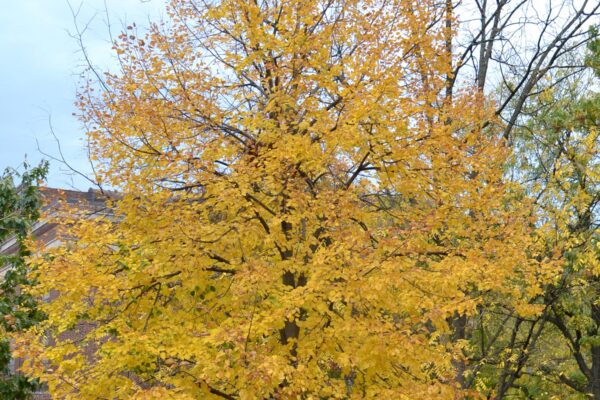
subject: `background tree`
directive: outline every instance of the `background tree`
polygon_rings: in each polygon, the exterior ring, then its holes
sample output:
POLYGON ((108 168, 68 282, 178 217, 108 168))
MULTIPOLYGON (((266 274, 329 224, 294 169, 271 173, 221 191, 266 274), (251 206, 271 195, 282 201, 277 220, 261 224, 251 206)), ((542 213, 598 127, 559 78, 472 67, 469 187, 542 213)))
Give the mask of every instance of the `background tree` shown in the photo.
MULTIPOLYGON (((537 129, 530 124, 532 119, 543 125, 548 114, 538 115, 540 111, 552 106, 558 96, 548 96, 554 91, 564 96, 561 100, 563 106, 570 101, 564 89, 574 81, 583 79, 588 72, 582 53, 590 42, 595 40, 595 33, 589 35, 589 27, 597 23, 599 8, 598 2, 580 1, 539 2, 535 1, 475 1, 452 3, 452 8, 459 32, 451 43, 455 55, 453 73, 449 75, 449 90, 474 85, 491 100, 490 106, 502 123, 496 125, 492 119, 485 123, 487 134, 502 136, 513 153, 520 157, 535 157, 544 152, 553 152, 542 130, 533 134, 534 138, 524 145, 522 133, 524 129, 537 129)), ((556 300, 559 292, 565 291, 569 287, 555 287, 551 285, 536 297, 532 298, 532 302, 545 305, 542 313, 534 317, 523 317, 513 308, 493 305, 481 307, 476 317, 462 320, 456 337, 467 339, 472 345, 463 386, 484 388, 493 396, 500 398, 517 393, 540 397, 545 385, 540 385, 537 393, 531 385, 526 390, 520 386, 534 348, 547 340, 543 335, 548 325, 545 316, 549 312, 548 303, 556 300)), ((551 239, 542 258, 557 259, 567 256, 569 245, 551 239)), ((510 170, 508 177, 530 188, 529 165, 520 165, 510 170)), ((535 223, 539 228, 537 241, 545 241, 549 233, 556 231, 547 226, 543 217, 535 223)), ((545 358, 549 356, 559 343, 546 344, 545 358)), ((530 193, 535 200, 538 193, 535 189, 530 193)), ((540 214, 535 213, 532 218, 538 219, 540 214)))
MULTIPOLYGON (((598 309, 598 201, 598 136, 597 127, 600 114, 600 99, 594 89, 596 77, 581 75, 567 80, 555 88, 542 94, 536 103, 539 111, 519 133, 521 163, 520 168, 530 185, 530 190, 534 193, 541 208, 540 217, 552 226, 551 235, 548 239, 561 245, 567 261, 566 267, 557 282, 547 288, 546 303, 551 304, 544 318, 549 323, 544 336, 545 346, 537 350, 539 356, 530 366, 539 374, 569 390, 593 398, 600 398, 600 348, 597 340, 600 324, 598 309)), ((591 31, 592 39, 585 62, 596 72, 598 53, 596 31, 591 31)))
POLYGON ((582 51, 570 54, 565 65, 586 65, 591 67, 574 74, 564 69, 552 72, 547 76, 540 92, 531 96, 523 108, 520 118, 521 123, 512 129, 513 160, 507 174, 512 180, 521 182, 535 202, 534 212, 539 240, 545 243, 545 258, 562 257, 565 261, 564 267, 533 301, 544 306, 543 311, 533 318, 520 316, 515 310, 492 307, 483 309, 472 325, 473 375, 468 382, 472 385, 484 385, 498 398, 517 396, 528 398, 546 398, 561 397, 587 398, 597 396, 596 347, 594 340, 596 330, 593 313, 597 297, 595 278, 597 227, 597 136, 598 96, 593 89, 595 85, 593 74, 598 54, 596 33, 593 29, 589 34, 587 54, 582 51))
POLYGON ((2 279, 0 283, 0 329, 2 333, 0 341, 0 397, 7 399, 28 399, 36 387, 36 383, 24 376, 11 370, 10 366, 12 357, 9 340, 6 333, 15 333, 31 327, 42 319, 42 315, 37 308, 34 298, 20 289, 26 286, 32 285, 32 281, 27 276, 27 267, 25 259, 30 253, 25 243, 29 237, 32 224, 38 219, 41 206, 38 188, 46 175, 48 166, 45 162, 31 169, 24 163, 24 171, 20 173, 12 169, 7 169, 0 178, 0 243, 14 238, 18 247, 17 251, 13 254, 0 256, 2 279))

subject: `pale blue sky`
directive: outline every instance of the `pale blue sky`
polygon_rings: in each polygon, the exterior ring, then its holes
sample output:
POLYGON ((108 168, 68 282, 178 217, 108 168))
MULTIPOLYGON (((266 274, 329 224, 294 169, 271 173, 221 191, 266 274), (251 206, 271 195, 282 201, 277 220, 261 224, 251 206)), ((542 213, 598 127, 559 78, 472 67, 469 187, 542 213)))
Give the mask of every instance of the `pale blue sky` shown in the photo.
MULTIPOLYGON (((76 42, 68 33, 76 31, 68 0, 0 0, 0 168, 20 166, 26 154, 29 163, 36 163, 43 157, 37 149, 36 140, 45 152, 57 155, 58 151, 49 129, 49 117, 61 143, 65 157, 76 167, 84 171, 88 170, 82 139, 84 132, 72 114, 79 73, 82 68, 82 57, 76 42)), ((123 23, 135 22, 142 26, 146 25, 149 17, 156 19, 162 12, 164 2, 160 0, 70 0, 71 7, 80 10, 78 21, 82 26, 92 20, 84 39, 86 45, 96 65, 105 68, 114 65, 110 48, 106 23, 105 3, 115 32, 119 32, 123 23)), ((79 189, 85 189, 90 185, 81 179, 72 179, 57 162, 52 162, 48 182, 51 186, 68 188, 73 185, 79 189)))

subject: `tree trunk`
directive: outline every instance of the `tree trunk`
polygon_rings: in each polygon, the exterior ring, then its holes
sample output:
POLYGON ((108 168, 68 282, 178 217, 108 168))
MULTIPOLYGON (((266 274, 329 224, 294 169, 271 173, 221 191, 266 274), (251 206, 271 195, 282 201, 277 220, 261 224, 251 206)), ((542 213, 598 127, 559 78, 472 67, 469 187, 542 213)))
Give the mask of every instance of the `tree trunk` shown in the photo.
MULTIPOLYGON (((592 398, 596 400, 600 400, 600 346, 595 345, 591 347, 591 374, 589 384, 589 391, 592 398)), ((598 330, 600 327, 600 306, 596 304, 591 304, 591 315, 596 327, 596 332, 591 332, 597 335, 599 334, 598 330)))

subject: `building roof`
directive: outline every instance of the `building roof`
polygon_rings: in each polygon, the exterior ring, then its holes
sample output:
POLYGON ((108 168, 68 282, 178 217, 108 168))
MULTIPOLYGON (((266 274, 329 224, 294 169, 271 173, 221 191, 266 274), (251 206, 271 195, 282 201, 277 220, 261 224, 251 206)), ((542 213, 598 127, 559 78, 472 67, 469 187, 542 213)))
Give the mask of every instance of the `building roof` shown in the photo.
MULTIPOLYGON (((111 197, 115 197, 115 192, 104 192, 94 189, 89 189, 86 191, 81 191, 44 187, 39 189, 42 200, 42 217, 33 224, 31 234, 37 240, 41 240, 44 245, 49 245, 58 240, 57 230, 58 224, 49 220, 60 212, 69 212, 69 210, 74 209, 81 211, 83 216, 88 215, 100 214, 106 212, 107 208, 106 202, 111 197)), ((18 244, 15 237, 11 237, 0 244, 0 254, 14 254, 18 249, 18 244)), ((0 265, 0 271, 4 269, 0 265)))

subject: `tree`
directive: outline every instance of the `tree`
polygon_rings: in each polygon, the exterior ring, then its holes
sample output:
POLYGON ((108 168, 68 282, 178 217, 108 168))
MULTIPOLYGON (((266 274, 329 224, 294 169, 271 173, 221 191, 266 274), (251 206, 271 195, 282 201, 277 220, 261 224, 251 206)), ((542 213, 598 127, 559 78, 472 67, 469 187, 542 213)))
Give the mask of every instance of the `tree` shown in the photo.
POLYGON ((508 153, 501 140, 483 130, 494 118, 494 111, 474 88, 451 89, 453 18, 446 1, 367 0, 260 1, 224 0, 211 3, 177 0, 168 7, 169 20, 154 25, 142 36, 132 24, 114 44, 122 67, 119 73, 97 74, 81 92, 78 104, 87 130, 99 182, 121 190, 123 197, 114 203, 112 216, 67 221, 68 233, 78 240, 35 260, 38 285, 29 292, 40 297, 55 289, 58 294, 40 306, 49 318, 16 339, 26 359, 24 370, 47 383, 52 393, 61 398, 362 398, 452 398, 476 392, 465 389, 468 343, 461 331, 480 307, 505 306, 526 317, 541 311, 531 300, 557 268, 557 261, 544 259, 534 234, 528 199, 518 187, 503 181, 504 165, 508 153))
POLYGON ((2 268, 2 281, 0 285, 0 339, 0 394, 2 398, 19 400, 29 398, 36 385, 35 381, 11 370, 10 363, 12 358, 9 340, 7 334, 19 332, 32 326, 43 318, 32 296, 24 292, 20 289, 33 283, 27 276, 27 267, 25 259, 30 253, 25 243, 29 237, 31 226, 39 218, 40 204, 40 199, 38 187, 47 174, 47 164, 42 162, 39 166, 29 169, 26 163, 22 173, 8 168, 0 178, 0 242, 5 243, 10 239, 14 238, 17 250, 11 254, 4 254, 0 256, 0 264, 2 268), (16 184, 15 179, 20 179, 20 184, 16 184))
MULTIPOLYGON (((546 305, 545 311, 535 322, 540 333, 540 342, 531 344, 528 349, 529 358, 523 361, 530 375, 517 376, 520 389, 526 392, 543 384, 546 395, 575 396, 579 398, 600 398, 600 348, 598 338, 600 319, 598 308, 598 204, 600 200, 598 193, 598 138, 597 125, 600 114, 600 97, 593 89, 594 79, 588 70, 588 75, 568 76, 550 90, 544 91, 527 107, 534 111, 525 126, 515 128, 516 160, 515 168, 538 204, 538 221, 548 228, 545 240, 554 251, 558 250, 566 258, 564 268, 554 282, 548 284, 540 301, 546 305)), ((586 62, 595 73, 599 54, 597 33, 593 29, 586 62)))
POLYGON ((514 159, 511 169, 513 178, 523 182, 531 197, 535 199, 535 215, 538 239, 546 250, 540 253, 546 257, 563 258, 563 265, 531 301, 543 308, 537 315, 524 316, 504 308, 491 307, 483 310, 479 318, 488 328, 475 328, 472 343, 482 342, 474 347, 477 372, 480 380, 486 382, 495 398, 515 397, 520 398, 596 398, 598 360, 596 356, 594 306, 598 295, 595 280, 597 261, 596 207, 598 202, 597 183, 597 134, 595 129, 598 113, 598 97, 587 90, 589 81, 581 76, 568 78, 530 102, 523 112, 537 111, 524 125, 513 129, 514 159))
MULTIPOLYGON (((552 2, 524 1, 476 1, 450 2, 450 7, 457 16, 458 32, 451 44, 456 54, 453 71, 448 82, 449 90, 474 85, 491 100, 494 113, 503 122, 498 125, 491 121, 486 122, 486 133, 502 135, 514 157, 532 159, 534 163, 541 153, 554 152, 553 144, 543 137, 547 130, 536 132, 531 120, 546 124, 544 108, 553 107, 550 93, 564 91, 564 87, 576 80, 581 80, 589 71, 581 56, 587 45, 594 42, 597 35, 589 33, 589 27, 598 22, 600 7, 598 2, 570 0, 552 2), (523 130, 534 128, 528 140, 523 143, 523 130)), ((563 283, 558 285, 549 284, 531 301, 544 308, 539 315, 524 317, 512 308, 491 306, 481 308, 477 316, 462 321, 461 325, 466 326, 458 337, 469 341, 471 353, 466 368, 469 378, 464 381, 463 386, 487 391, 490 397, 501 398, 511 395, 539 397, 551 391, 560 397, 570 390, 562 383, 564 391, 547 390, 546 384, 522 386, 531 368, 530 362, 544 364, 563 343, 548 340, 544 333, 551 325, 546 318, 551 302, 557 301, 559 294, 568 291, 569 287, 557 274, 555 280, 563 283)), ((541 186, 528 192, 536 201, 533 215, 539 228, 536 236, 540 243, 548 240, 544 254, 537 257, 556 260, 569 258, 569 241, 553 240, 564 237, 547 225, 546 213, 537 194, 546 187, 543 180, 533 180, 541 186)), ((507 170, 507 177, 528 189, 532 187, 530 165, 523 164, 507 170)), ((571 99, 567 96, 560 100, 566 105, 571 99)))

